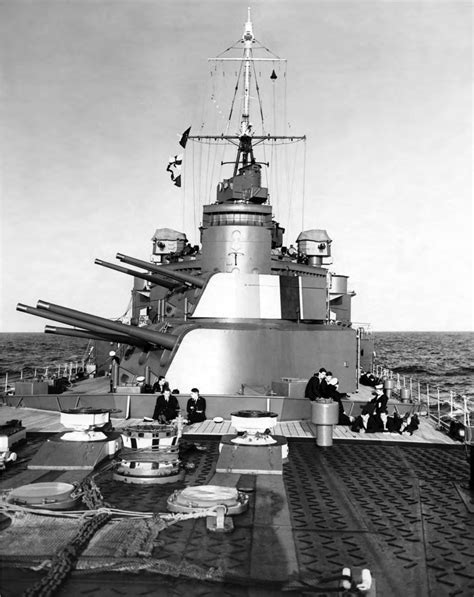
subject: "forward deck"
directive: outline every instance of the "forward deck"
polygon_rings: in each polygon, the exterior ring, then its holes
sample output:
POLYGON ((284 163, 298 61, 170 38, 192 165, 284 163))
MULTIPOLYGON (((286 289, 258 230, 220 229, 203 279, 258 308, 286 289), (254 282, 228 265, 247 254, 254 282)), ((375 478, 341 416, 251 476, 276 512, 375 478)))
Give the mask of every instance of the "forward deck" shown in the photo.
MULTIPOLYGON (((435 445, 425 436, 425 424, 412 436, 386 437, 392 434, 354 434, 356 438, 345 438, 343 429, 336 426, 334 446, 320 449, 314 440, 314 428, 309 421, 281 422, 276 432, 288 436, 290 456, 281 477, 257 474, 248 512, 234 518, 235 531, 229 534, 208 533, 204 519, 186 520, 162 530, 155 519, 127 521, 101 529, 81 556, 75 570, 58 591, 58 595, 127 595, 254 596, 336 594, 341 569, 347 566, 356 572, 368 567, 375 579, 373 595, 388 597, 471 597, 474 593, 473 551, 474 505, 471 493, 466 490, 470 474, 464 447, 439 433, 446 441, 435 445)), ((166 511, 166 500, 173 490, 187 485, 214 484, 240 487, 244 478, 239 474, 215 472, 221 434, 231 432, 230 421, 219 424, 209 421, 186 428, 184 462, 191 463, 183 483, 171 486, 133 486, 113 480, 109 461, 93 475, 105 501, 115 508, 149 513, 166 511)), ((0 555, 3 561, 1 595, 19 595, 43 576, 45 563, 71 536, 78 523, 68 522, 61 540, 52 539, 59 523, 33 514, 0 531, 0 555), (31 544, 36 532, 44 538, 40 549, 31 544)), ((44 481, 73 481, 78 471, 28 471, 27 462, 48 435, 61 429, 58 414, 1 407, 0 421, 21 417, 28 430, 28 443, 19 450, 19 462, 9 466, 0 479, 1 491, 28 483, 44 481), (48 428, 48 434, 37 432, 48 428)), ((114 419, 115 426, 137 422, 114 419)))

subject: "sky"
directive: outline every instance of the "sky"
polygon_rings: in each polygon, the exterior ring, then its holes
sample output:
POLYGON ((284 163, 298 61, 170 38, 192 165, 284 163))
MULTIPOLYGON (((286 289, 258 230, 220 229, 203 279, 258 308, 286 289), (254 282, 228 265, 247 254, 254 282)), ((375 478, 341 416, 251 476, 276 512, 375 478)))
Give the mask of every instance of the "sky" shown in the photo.
MULTIPOLYGON (((35 306, 40 299, 106 317, 119 317, 127 310, 133 278, 94 265, 95 258, 116 263, 117 252, 148 260, 155 228, 168 227, 182 230, 188 208, 184 194, 171 184, 165 166, 176 148, 177 133, 199 122, 198 105, 207 86, 208 58, 219 54, 241 37, 249 3, 235 0, 0 0, 1 129, 0 332, 41 331, 51 322, 15 311, 17 302, 35 306)), ((286 225, 280 213, 275 216, 287 230, 285 244, 293 243, 301 229, 325 228, 333 240, 333 271, 349 276, 349 288, 358 294, 353 300, 353 321, 371 324, 374 331, 460 331, 473 330, 472 161, 472 2, 349 0, 260 0, 250 3, 255 37, 279 56, 288 58, 287 109, 293 132, 307 135, 303 221, 286 225)), ((189 239, 197 242, 196 230, 185 229, 189 239)))

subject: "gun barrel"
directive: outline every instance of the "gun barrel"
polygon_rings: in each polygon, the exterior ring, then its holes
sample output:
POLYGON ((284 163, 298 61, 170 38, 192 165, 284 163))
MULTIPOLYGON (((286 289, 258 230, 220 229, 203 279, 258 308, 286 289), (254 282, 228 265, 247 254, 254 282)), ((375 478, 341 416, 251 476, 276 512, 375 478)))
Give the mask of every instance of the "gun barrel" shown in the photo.
MULTIPOLYGON (((84 337, 92 338, 97 335, 97 339, 105 340, 109 340, 110 330, 100 326, 91 324, 87 324, 75 318, 65 316, 19 303, 16 310, 40 317, 60 322, 69 325, 78 327, 83 329, 73 331, 81 332, 88 335, 84 337)), ((149 348, 149 345, 146 341, 121 334, 115 333, 113 341, 138 346, 145 349, 149 348)))
POLYGON ((100 326, 109 332, 111 331, 118 332, 127 337, 140 339, 152 344, 163 347, 170 350, 175 346, 178 338, 171 334, 167 334, 138 327, 127 325, 117 322, 111 321, 105 318, 86 313, 51 303, 40 300, 37 303, 38 310, 74 318, 89 325, 85 326, 82 322, 82 327, 88 327, 91 329, 89 324, 100 326))
POLYGON ((165 266, 160 266, 125 255, 117 252, 116 258, 125 263, 146 269, 152 271, 161 275, 166 276, 179 281, 185 282, 199 288, 205 287, 205 280, 196 276, 178 271, 169 269, 165 266))
POLYGON ((133 339, 124 337, 119 334, 100 333, 93 333, 89 331, 70 328, 65 328, 46 325, 44 331, 48 334, 84 338, 102 341, 113 342, 146 348, 148 344, 138 342, 133 339))
POLYGON ((162 278, 157 275, 145 274, 145 273, 122 267, 99 259, 95 259, 95 264, 126 274, 135 276, 135 277, 149 281, 155 284, 169 289, 173 289, 181 285, 177 282, 173 281, 162 278))

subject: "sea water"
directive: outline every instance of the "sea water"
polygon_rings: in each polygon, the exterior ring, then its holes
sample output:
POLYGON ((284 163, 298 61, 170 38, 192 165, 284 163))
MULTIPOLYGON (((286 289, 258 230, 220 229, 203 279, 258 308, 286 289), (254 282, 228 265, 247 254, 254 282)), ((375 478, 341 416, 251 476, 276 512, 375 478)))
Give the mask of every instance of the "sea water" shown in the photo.
MULTIPOLYGON (((452 393, 459 397, 464 395, 472 402, 474 398, 474 333, 470 332, 379 332, 374 334, 375 338, 375 362, 380 365, 391 370, 402 378, 412 379, 414 383, 423 386, 429 385, 431 390, 438 391, 443 395, 452 393)), ((424 393, 426 389, 422 387, 424 393)))
POLYGON ((3 390, 2 382, 7 372, 10 380, 18 379, 21 373, 26 377, 31 377, 36 369, 39 374, 44 374, 45 368, 56 369, 77 362, 81 365, 83 360, 87 358, 89 341, 84 339, 40 333, 0 333, 0 390, 3 390))
MULTIPOLYGON (((466 396, 472 403, 474 399, 474 332, 375 332, 375 363, 389 369, 402 378, 412 379, 414 384, 429 385, 431 391, 436 392, 438 388, 443 395, 453 392, 456 396, 466 396)), ((31 376, 35 368, 59 367, 71 362, 81 364, 88 354, 88 341, 78 338, 50 335, 42 333, 0 333, 0 390, 3 390, 2 383, 7 372, 10 379, 18 378, 22 370, 27 375, 31 376)))

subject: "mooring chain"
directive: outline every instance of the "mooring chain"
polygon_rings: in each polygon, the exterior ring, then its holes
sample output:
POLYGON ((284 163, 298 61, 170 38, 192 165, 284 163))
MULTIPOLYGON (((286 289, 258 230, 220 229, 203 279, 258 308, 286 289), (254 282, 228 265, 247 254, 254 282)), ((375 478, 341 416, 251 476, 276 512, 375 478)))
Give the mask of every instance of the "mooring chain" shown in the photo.
POLYGON ((93 477, 84 479, 78 486, 76 491, 81 494, 81 497, 84 504, 91 510, 97 510, 104 507, 109 508, 111 505, 105 502, 99 488, 95 482, 93 477))
POLYGON ((111 516, 110 512, 106 511, 100 511, 89 518, 85 520, 76 536, 65 547, 55 554, 48 572, 38 583, 28 589, 24 593, 24 597, 48 597, 54 594, 59 588, 64 581, 93 536, 102 526, 110 520, 111 516))

